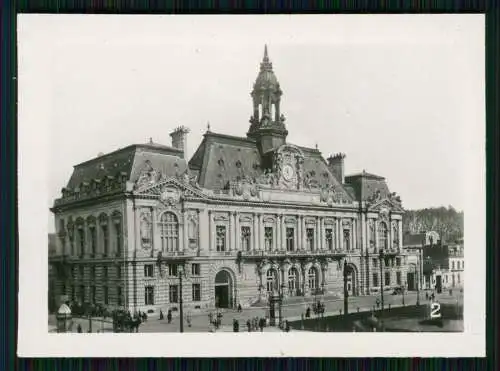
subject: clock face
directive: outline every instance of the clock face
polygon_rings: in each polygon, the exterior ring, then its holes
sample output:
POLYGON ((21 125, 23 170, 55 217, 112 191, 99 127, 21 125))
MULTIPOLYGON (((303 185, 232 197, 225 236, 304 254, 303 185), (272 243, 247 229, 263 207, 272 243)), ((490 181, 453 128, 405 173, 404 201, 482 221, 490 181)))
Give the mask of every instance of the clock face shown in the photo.
POLYGON ((294 174, 294 170, 293 170, 292 166, 288 165, 285 165, 283 168, 283 178, 287 181, 291 180, 294 174))

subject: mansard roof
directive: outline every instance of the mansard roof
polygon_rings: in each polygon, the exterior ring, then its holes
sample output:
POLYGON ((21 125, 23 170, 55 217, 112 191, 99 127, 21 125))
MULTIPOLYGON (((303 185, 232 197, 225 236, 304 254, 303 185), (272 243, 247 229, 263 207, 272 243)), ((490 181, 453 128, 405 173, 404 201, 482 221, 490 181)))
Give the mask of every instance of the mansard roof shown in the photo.
POLYGON ((108 176, 115 177, 118 175, 124 175, 128 181, 135 182, 146 161, 149 161, 153 167, 159 171, 168 175, 182 174, 186 170, 187 166, 186 160, 183 159, 183 151, 172 147, 150 142, 146 144, 134 144, 118 150, 97 157, 74 166, 74 170, 66 188, 70 190, 80 187, 84 183, 89 183, 95 180, 101 180, 108 176))
POLYGON ((384 177, 369 173, 364 171, 357 174, 350 175, 345 177, 345 183, 351 186, 351 188, 356 196, 356 199, 363 201, 366 201, 374 197, 374 195, 378 192, 381 198, 385 198, 390 197, 391 193, 386 182, 384 177))
MULTIPOLYGON (((198 182, 201 187, 214 190, 224 189, 229 182, 246 177, 257 178, 263 174, 270 166, 270 154, 261 155, 255 140, 244 137, 231 136, 207 131, 202 142, 189 162, 190 170, 198 174, 198 182)), ((304 153, 304 175, 321 187, 328 185, 343 188, 341 184, 330 171, 325 160, 317 149, 296 146, 304 153)), ((352 197, 352 192, 346 191, 347 197, 352 197)))

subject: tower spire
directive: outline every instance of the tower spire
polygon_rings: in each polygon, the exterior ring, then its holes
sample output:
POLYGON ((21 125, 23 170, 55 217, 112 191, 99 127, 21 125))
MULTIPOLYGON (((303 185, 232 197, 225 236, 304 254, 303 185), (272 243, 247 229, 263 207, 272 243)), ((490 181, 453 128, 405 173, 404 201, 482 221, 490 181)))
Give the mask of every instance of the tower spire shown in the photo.
POLYGON ((264 53, 263 61, 266 62, 270 61, 269 60, 268 53, 267 44, 265 44, 264 53))

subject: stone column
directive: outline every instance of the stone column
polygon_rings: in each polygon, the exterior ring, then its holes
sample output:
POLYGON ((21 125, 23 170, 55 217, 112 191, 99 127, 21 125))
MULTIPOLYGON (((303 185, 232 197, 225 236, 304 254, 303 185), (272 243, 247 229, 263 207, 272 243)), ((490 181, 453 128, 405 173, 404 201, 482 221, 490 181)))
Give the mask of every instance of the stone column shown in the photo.
POLYGON ((239 251, 240 249, 239 243, 240 239, 240 231, 238 214, 235 210, 232 214, 234 222, 234 240, 233 238, 234 244, 234 249, 239 251))
POLYGON ((366 249, 367 249, 368 245, 366 229, 367 227, 366 217, 365 214, 361 214, 360 216, 361 224, 360 222, 361 232, 361 244, 360 248, 363 253, 366 249))
POLYGON ((214 240, 215 236, 214 235, 215 233, 213 225, 213 214, 211 210, 208 210, 208 217, 209 235, 209 251, 212 251, 214 248, 214 240))
POLYGON ((281 228, 280 239, 280 250, 282 251, 286 251, 286 230, 285 219, 285 215, 281 214, 280 217, 281 224, 280 224, 279 228, 281 228))
POLYGON ((302 246, 301 247, 303 250, 306 249, 307 244, 306 243, 306 231, 305 216, 302 216, 301 219, 301 233, 302 231, 301 238, 301 242, 302 246))
POLYGON ((253 243, 252 250, 254 251, 258 249, 258 225, 257 214, 255 213, 253 213, 253 229, 252 233, 253 239, 252 245, 253 243))
POLYGON ((388 243, 387 244, 389 249, 393 248, 393 235, 392 224, 393 220, 389 218, 388 223, 387 221, 388 231, 387 235, 388 241, 388 243))
POLYGON ((321 217, 320 220, 320 245, 319 245, 321 250, 325 250, 325 230, 324 217, 321 217))
POLYGON ((320 218, 318 215, 316 218, 316 239, 315 243, 314 250, 317 251, 321 249, 320 245, 321 243, 321 237, 320 230, 321 232, 320 218))
POLYGON ((133 209, 134 229, 133 227, 135 239, 134 242, 134 252, 140 251, 141 245, 141 220, 140 216, 141 212, 141 208, 134 205, 133 209))
POLYGON ((264 224, 263 220, 265 215, 259 214, 258 218, 259 226, 259 243, 260 245, 259 250, 263 251, 264 249, 265 251, 264 234, 264 224))
POLYGON ((296 237, 297 237, 295 242, 296 244, 297 245, 293 247, 297 250, 298 250, 301 248, 301 244, 302 228, 302 220, 300 215, 297 215, 297 226, 296 237))
POLYGON ((402 220, 398 220, 398 231, 399 235, 398 237, 399 239, 398 252, 401 252, 401 250, 403 243, 403 231, 402 220))
POLYGON ((276 220, 274 232, 273 245, 273 250, 277 251, 280 250, 281 242, 280 243, 281 227, 281 218, 279 214, 276 215, 276 220))
POLYGON ((342 219, 339 218, 338 221, 338 228, 339 234, 338 232, 339 240, 339 247, 342 251, 345 247, 345 249, 349 248, 343 246, 343 230, 342 219))
POLYGON ((188 242, 187 224, 188 224, 187 214, 187 210, 184 210, 183 212, 183 216, 182 235, 182 244, 180 244, 179 249, 179 251, 183 251, 187 250, 188 242))
POLYGON ((351 238, 351 250, 355 250, 357 247, 357 220, 353 218, 351 220, 352 235, 351 238))
POLYGON ((227 236, 228 242, 227 247, 227 251, 231 251, 234 238, 233 233, 233 229, 232 216, 230 210, 228 213, 228 227, 227 236))

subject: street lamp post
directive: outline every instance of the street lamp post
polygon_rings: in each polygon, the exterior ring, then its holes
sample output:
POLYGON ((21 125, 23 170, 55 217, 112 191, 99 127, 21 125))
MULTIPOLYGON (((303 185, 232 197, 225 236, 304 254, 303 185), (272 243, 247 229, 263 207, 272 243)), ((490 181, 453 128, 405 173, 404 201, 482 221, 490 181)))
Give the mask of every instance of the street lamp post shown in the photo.
POLYGON ((347 273, 348 265, 346 260, 344 260, 343 275, 344 273, 344 314, 347 315, 348 313, 348 298, 349 294, 347 288, 347 279, 348 271, 347 273))
POLYGON ((384 309, 384 285, 383 280, 384 282, 383 271, 384 259, 385 257, 384 252, 381 248, 379 252, 380 266, 380 280, 381 300, 381 306, 382 312, 384 309))
POLYGON ((418 271, 417 267, 415 266, 416 283, 417 285, 417 300, 416 305, 419 306, 420 304, 420 285, 418 271))
POLYGON ((180 316, 180 332, 182 333, 184 332, 183 313, 183 299, 182 280, 182 275, 184 274, 183 267, 179 266, 178 270, 179 282, 179 296, 180 316))

